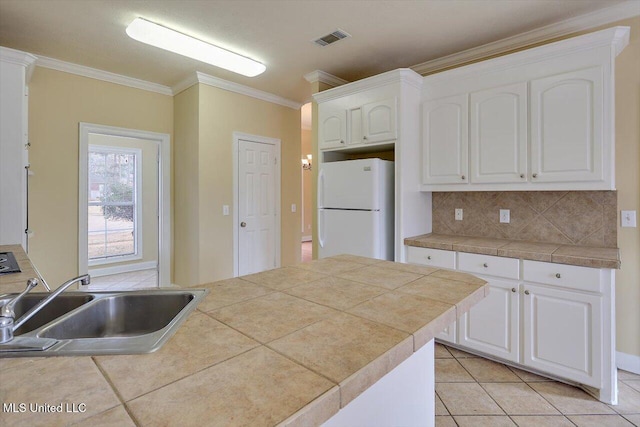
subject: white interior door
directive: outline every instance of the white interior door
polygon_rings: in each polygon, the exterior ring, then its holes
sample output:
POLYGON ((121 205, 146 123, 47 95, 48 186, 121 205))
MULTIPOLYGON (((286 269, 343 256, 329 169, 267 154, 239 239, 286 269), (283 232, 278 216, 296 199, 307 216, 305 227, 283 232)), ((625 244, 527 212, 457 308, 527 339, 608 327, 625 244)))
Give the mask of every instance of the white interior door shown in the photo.
POLYGON ((276 145, 266 143, 262 143, 240 139, 238 146, 238 246, 238 272, 241 276, 274 268, 278 266, 276 240, 276 219, 277 215, 276 188, 278 162, 276 145))

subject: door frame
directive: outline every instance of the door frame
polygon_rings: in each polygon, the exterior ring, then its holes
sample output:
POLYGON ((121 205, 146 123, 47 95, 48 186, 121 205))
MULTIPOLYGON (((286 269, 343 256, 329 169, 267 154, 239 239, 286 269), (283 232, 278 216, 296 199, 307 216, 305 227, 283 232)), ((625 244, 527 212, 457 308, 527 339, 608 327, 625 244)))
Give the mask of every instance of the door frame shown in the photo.
POLYGON ((275 217, 274 244, 275 246, 276 268, 281 267, 281 170, 282 166, 281 155, 281 140, 279 139, 255 135, 233 131, 232 151, 233 155, 233 256, 233 274, 236 278, 239 274, 239 200, 239 144, 240 140, 258 143, 273 145, 276 151, 275 186, 274 191, 275 217))
POLYGON ((112 136, 142 139, 154 142, 158 145, 158 264, 158 287, 171 286, 171 239, 172 235, 171 214, 171 194, 170 135, 161 133, 79 122, 79 156, 78 231, 78 274, 86 274, 88 270, 88 213, 86 208, 88 203, 88 190, 87 186, 89 134, 93 133, 112 136))

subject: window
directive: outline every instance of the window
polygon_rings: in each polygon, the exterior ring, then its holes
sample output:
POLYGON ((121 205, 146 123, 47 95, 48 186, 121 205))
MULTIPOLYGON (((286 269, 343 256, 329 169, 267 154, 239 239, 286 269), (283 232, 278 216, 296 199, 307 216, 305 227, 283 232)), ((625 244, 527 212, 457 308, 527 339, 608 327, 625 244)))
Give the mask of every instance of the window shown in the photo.
POLYGON ((102 264, 142 258, 140 207, 138 202, 141 198, 141 172, 140 168, 141 151, 137 149, 93 145, 89 145, 88 152, 88 259, 90 265, 102 264))

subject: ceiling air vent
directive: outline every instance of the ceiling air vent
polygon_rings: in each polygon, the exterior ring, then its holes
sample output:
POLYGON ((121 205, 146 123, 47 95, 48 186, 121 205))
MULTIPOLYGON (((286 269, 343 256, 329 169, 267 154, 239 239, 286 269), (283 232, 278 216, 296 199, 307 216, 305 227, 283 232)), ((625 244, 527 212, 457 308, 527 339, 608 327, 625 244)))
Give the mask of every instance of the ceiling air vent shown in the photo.
POLYGON ((331 33, 312 41, 316 44, 323 47, 348 37, 352 37, 347 33, 342 30, 338 29, 331 33))

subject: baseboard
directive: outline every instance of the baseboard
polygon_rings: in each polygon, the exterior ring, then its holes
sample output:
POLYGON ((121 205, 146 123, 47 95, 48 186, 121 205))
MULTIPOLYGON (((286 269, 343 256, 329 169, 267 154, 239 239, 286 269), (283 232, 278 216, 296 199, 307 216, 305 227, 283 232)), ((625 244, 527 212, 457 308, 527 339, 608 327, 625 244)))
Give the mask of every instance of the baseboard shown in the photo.
POLYGON ((89 274, 93 277, 98 277, 116 274, 138 271, 144 270, 153 269, 157 268, 157 261, 149 261, 147 262, 143 262, 131 264, 125 264, 116 266, 108 267, 101 268, 89 269, 89 274))
POLYGON ((312 241, 312 236, 310 235, 308 236, 302 236, 302 242, 305 242, 312 241))
POLYGON ((620 369, 640 375, 640 356, 620 352, 616 352, 616 366, 620 369))

